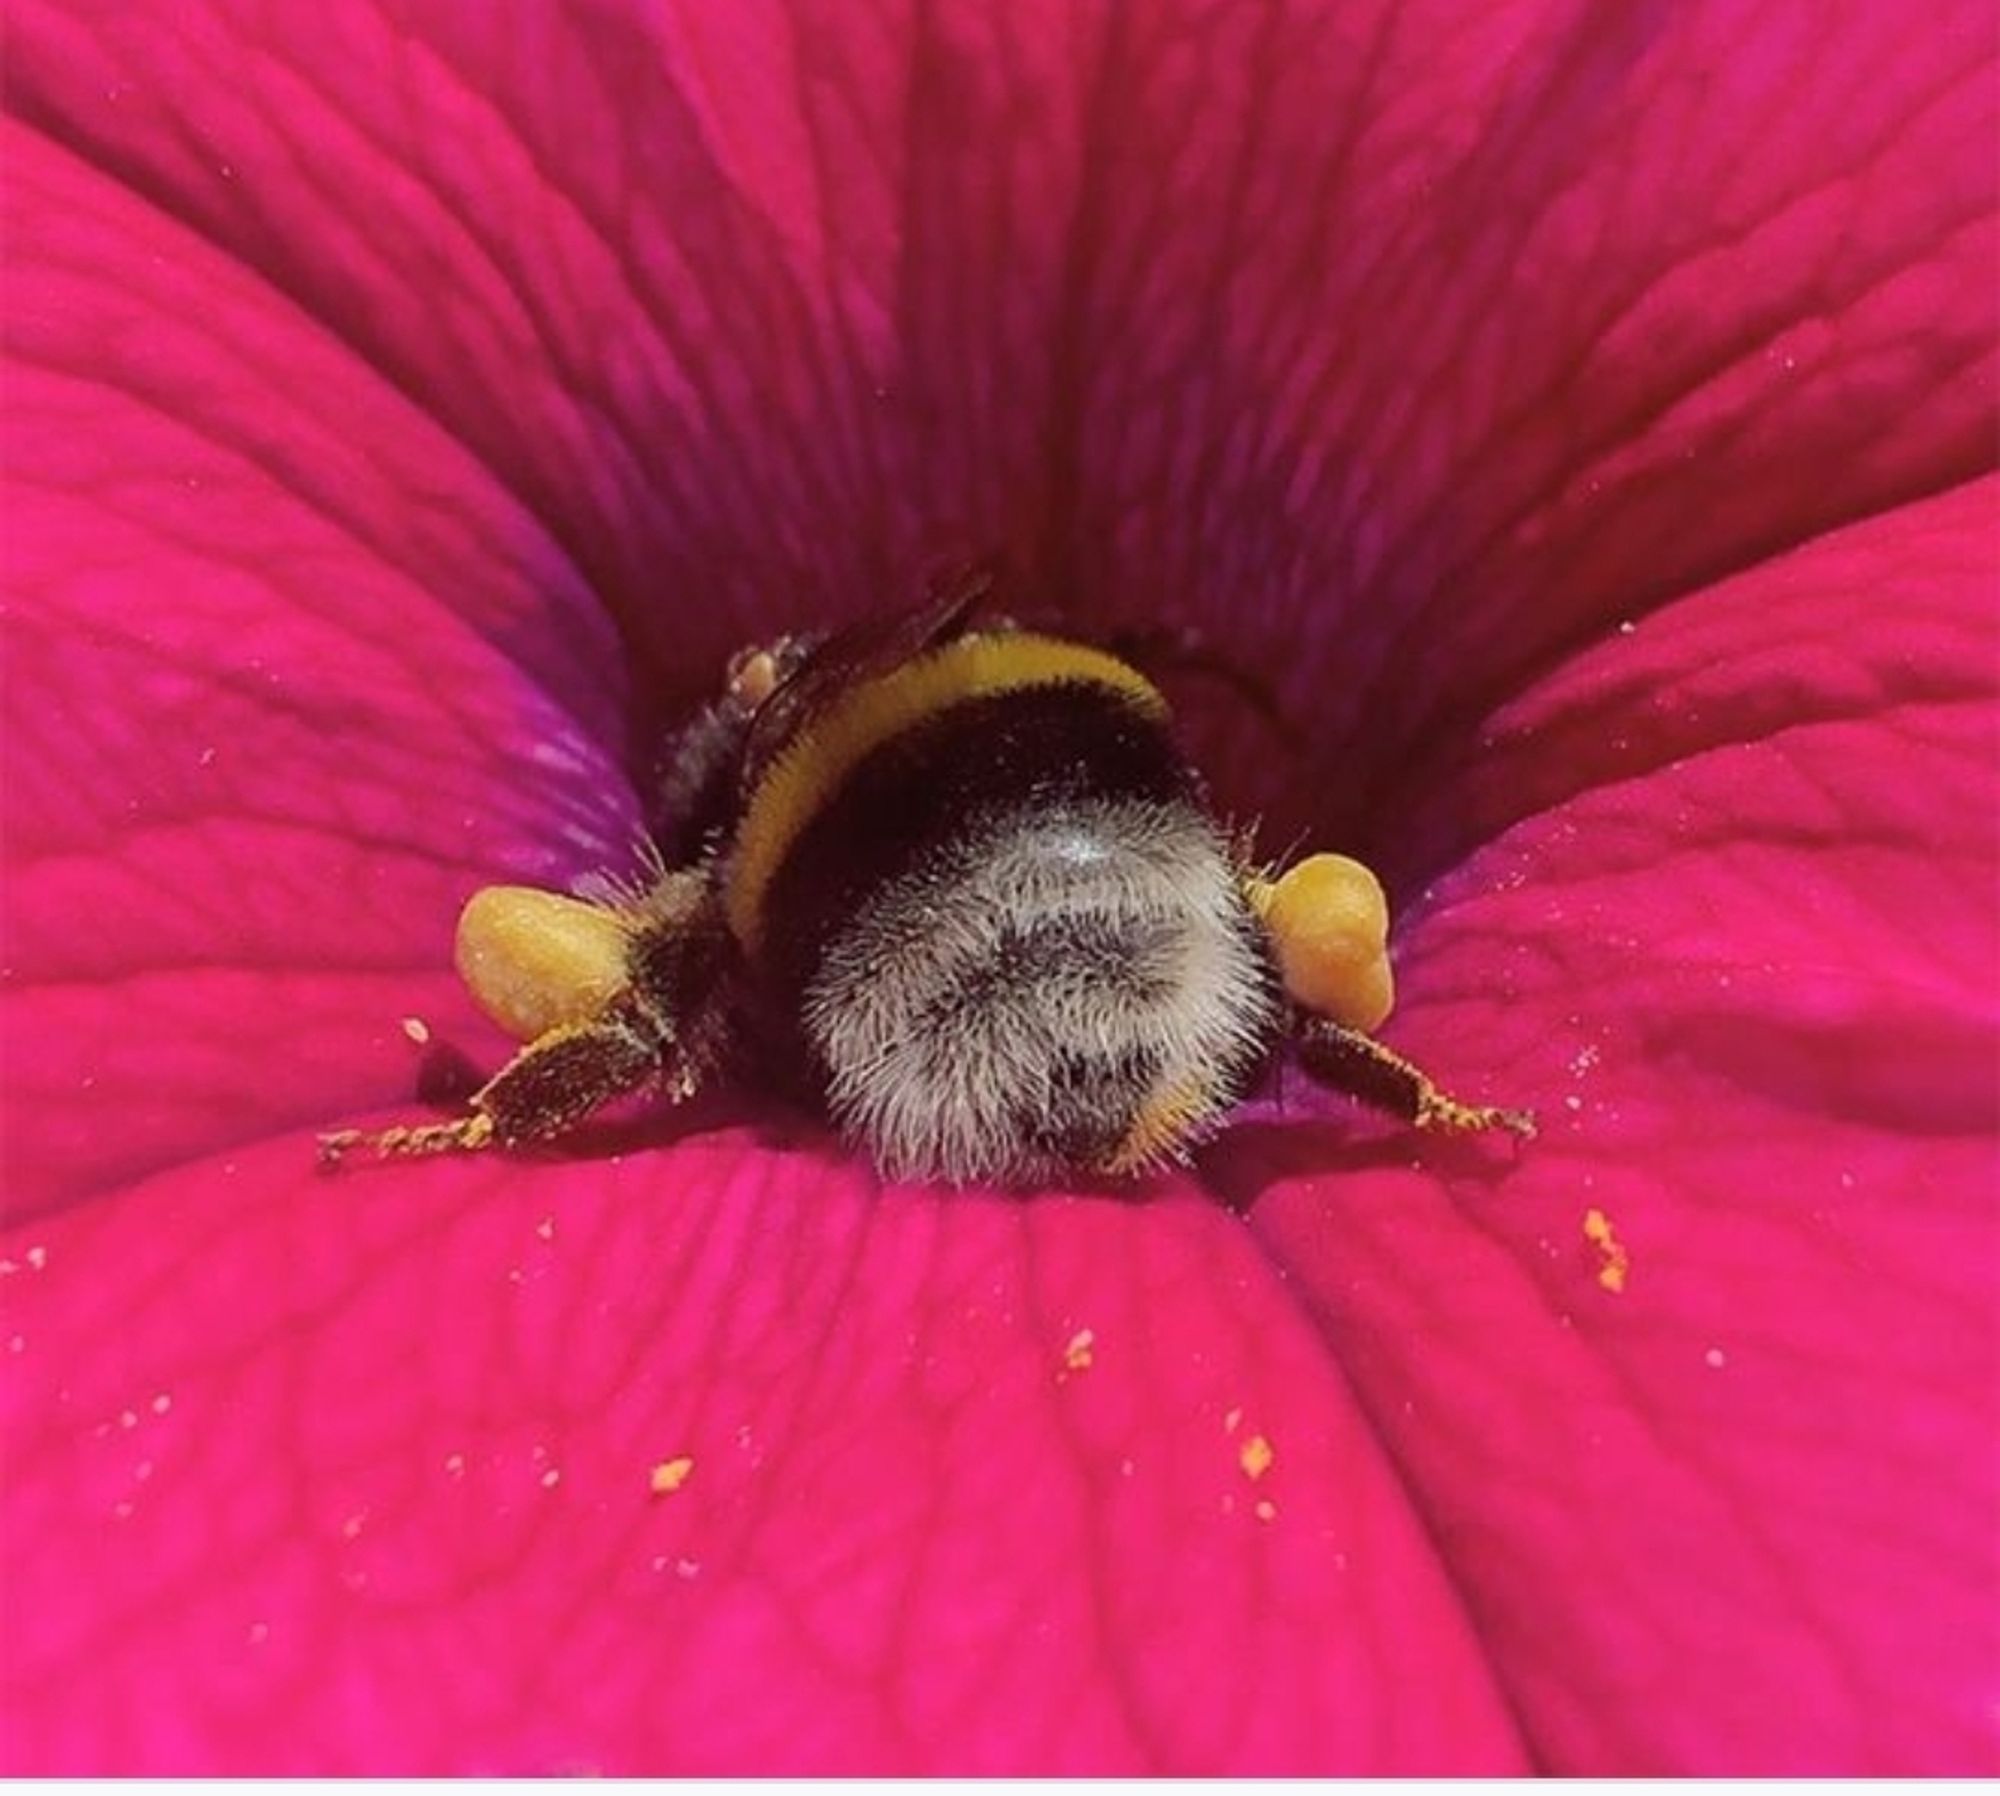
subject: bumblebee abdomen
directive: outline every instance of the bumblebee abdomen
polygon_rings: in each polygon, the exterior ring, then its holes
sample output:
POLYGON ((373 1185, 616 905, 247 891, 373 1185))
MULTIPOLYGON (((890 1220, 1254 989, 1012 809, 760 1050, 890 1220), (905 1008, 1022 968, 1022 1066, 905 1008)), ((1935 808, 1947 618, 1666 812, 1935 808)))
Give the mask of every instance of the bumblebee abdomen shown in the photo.
POLYGON ((797 827, 759 896, 758 962, 782 1012, 797 1019, 799 1042, 833 1119, 894 1175, 1016 1180, 1076 1170, 1124 1171, 1177 1154, 1237 1097, 1279 1026, 1275 979, 1232 859, 1162 721, 1104 682, 1071 680, 994 693, 941 707, 875 743, 797 827))
POLYGON ((970 1179, 1036 1178, 1074 1169, 1121 1171, 1178 1154, 1235 1098, 1275 1025, 1269 977, 1236 897, 1229 863, 1199 814, 1186 807, 1113 805, 1032 811, 988 820, 979 832, 883 888, 833 933, 804 993, 801 1023, 833 1117, 892 1173, 970 1179))

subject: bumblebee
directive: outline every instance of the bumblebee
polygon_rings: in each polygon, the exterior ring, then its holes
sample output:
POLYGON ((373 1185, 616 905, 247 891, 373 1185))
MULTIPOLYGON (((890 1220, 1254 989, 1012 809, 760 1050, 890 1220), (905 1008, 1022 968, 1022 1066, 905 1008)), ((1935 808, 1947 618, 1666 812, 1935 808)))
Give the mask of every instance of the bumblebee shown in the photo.
POLYGON ((1337 855, 1315 855, 1273 877, 1222 827, 1173 735, 1163 694, 1136 666, 1106 649, 974 616, 984 584, 972 579, 909 615, 828 636, 792 636, 735 657, 722 694, 681 736, 663 778, 664 830, 647 876, 574 896, 504 885, 475 893, 459 920, 455 962, 475 1001, 524 1047, 448 1122, 322 1136, 322 1156, 431 1154, 553 1141, 613 1100, 650 1090, 679 1102, 716 1077, 774 1079, 810 1100, 888 1176, 1019 1185, 1078 1175, 1129 1176, 1188 1156, 1287 1045, 1314 1078, 1425 1128, 1533 1132, 1526 1112, 1461 1104, 1371 1035, 1392 1006, 1385 898, 1368 869, 1337 855))

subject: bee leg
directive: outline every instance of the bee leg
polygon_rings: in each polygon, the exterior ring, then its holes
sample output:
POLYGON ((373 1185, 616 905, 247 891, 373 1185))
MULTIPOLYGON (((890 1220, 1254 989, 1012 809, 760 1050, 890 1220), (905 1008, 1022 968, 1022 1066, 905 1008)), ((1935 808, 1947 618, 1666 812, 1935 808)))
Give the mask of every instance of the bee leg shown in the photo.
POLYGON ((352 1129, 323 1133, 318 1138, 318 1159, 323 1166, 334 1166, 359 1148, 383 1158, 416 1157, 462 1151, 474 1151, 490 1145, 494 1136, 491 1117, 476 1113, 437 1124, 394 1126, 374 1133, 352 1129))
MULTIPOLYGON (((319 1146, 321 1162, 333 1165, 358 1148, 384 1158, 416 1157, 530 1143, 565 1134, 606 1102, 634 1091, 668 1067, 668 1043, 645 1016, 615 1013, 597 1020, 552 1028, 527 1046, 470 1099, 470 1114, 444 1123, 394 1127, 374 1133, 349 1130, 321 1136, 319 1146)), ((676 1101, 691 1095, 695 1082, 690 1070, 677 1066, 667 1087, 676 1101)))
POLYGON ((1444 1092, 1420 1069, 1365 1032, 1326 1018, 1301 1013, 1293 1030, 1301 1065, 1318 1081, 1422 1127, 1457 1133, 1502 1128, 1529 1139, 1537 1132, 1534 1115, 1526 1110, 1465 1104, 1444 1092))

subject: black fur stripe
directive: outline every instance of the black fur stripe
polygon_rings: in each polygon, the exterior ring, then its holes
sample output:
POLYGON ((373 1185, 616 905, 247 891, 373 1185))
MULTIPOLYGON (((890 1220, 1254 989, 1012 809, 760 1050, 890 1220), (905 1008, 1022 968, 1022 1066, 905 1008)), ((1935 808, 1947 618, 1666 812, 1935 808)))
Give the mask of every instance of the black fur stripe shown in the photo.
POLYGON ((1024 687, 950 706, 880 744, 861 760, 800 832, 764 894, 764 972, 779 994, 792 999, 804 989, 839 927, 887 883, 929 865, 965 866, 1008 817, 1090 799, 1185 801, 1198 799, 1197 781, 1163 727, 1114 689, 1088 680, 1024 687))

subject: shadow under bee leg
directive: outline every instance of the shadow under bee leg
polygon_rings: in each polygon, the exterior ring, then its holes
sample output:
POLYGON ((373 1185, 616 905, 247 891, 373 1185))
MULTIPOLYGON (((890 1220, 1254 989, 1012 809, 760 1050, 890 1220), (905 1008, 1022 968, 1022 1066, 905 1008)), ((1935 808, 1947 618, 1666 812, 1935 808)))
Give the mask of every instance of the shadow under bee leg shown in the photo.
POLYGON ((1531 1111, 1465 1104, 1444 1092, 1420 1069, 1363 1031, 1325 1018, 1301 1014, 1293 1028, 1300 1063, 1314 1079, 1421 1127, 1454 1132, 1473 1132, 1502 1128, 1528 1139, 1537 1129, 1531 1111))
MULTIPOLYGON (((617 1014, 551 1029, 533 1041, 471 1098, 471 1114, 444 1123, 393 1127, 379 1132, 344 1131, 320 1137, 320 1159, 330 1165, 359 1149, 383 1158, 408 1158, 525 1144, 565 1134, 607 1102, 632 1092, 662 1072, 667 1062, 666 1044, 659 1030, 641 1016, 617 1014)), ((669 1085, 676 1100, 690 1094, 694 1080, 685 1071, 669 1085)))

